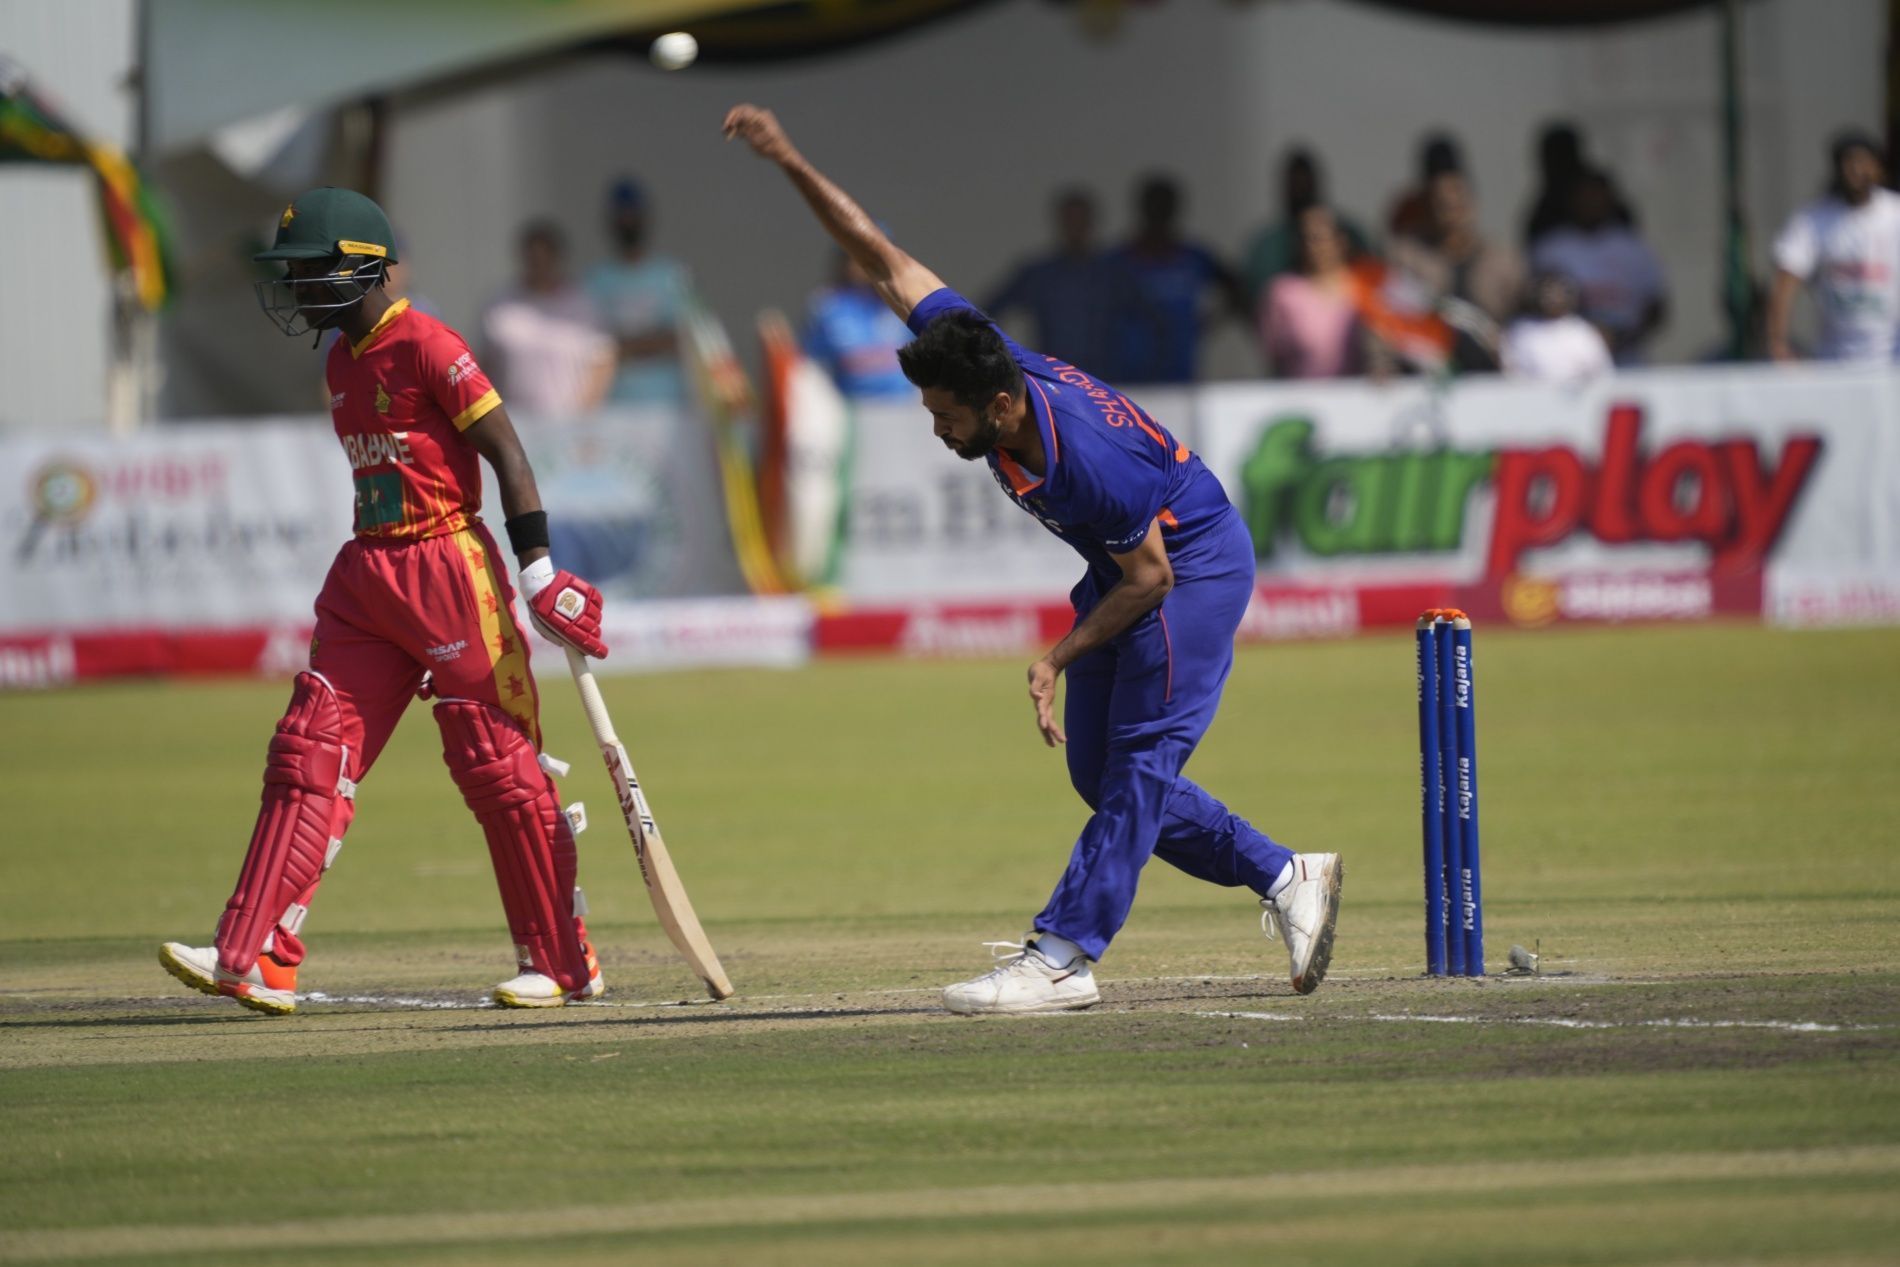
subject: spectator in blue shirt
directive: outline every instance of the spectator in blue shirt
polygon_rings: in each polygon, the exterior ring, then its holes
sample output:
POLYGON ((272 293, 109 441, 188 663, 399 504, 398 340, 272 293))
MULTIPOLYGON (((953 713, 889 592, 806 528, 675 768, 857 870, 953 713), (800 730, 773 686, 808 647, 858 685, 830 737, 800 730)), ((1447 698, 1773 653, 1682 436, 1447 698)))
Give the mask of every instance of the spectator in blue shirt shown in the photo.
POLYGON ((988 299, 985 309, 998 314, 1020 307, 1032 317, 1035 345, 1073 364, 1090 366, 1109 382, 1128 380, 1120 356, 1124 325, 1131 323, 1157 329, 1131 270, 1120 260, 1099 250, 1095 242, 1096 209, 1093 196, 1085 188, 1073 187, 1059 192, 1052 206, 1057 243, 1050 253, 1024 261, 988 299))
POLYGON ((600 325, 615 339, 617 364, 608 395, 609 403, 683 404, 686 398, 685 379, 680 360, 679 330, 690 304, 691 282, 687 270, 677 261, 651 251, 648 242, 650 224, 648 198, 641 184, 629 178, 614 183, 608 195, 608 226, 615 256, 595 267, 586 278, 585 289, 598 311, 600 325))
POLYGON ((844 396, 858 398, 911 398, 912 390, 900 367, 897 352, 912 337, 904 322, 893 313, 872 286, 861 268, 842 251, 838 253, 834 284, 816 292, 811 296, 803 341, 805 354, 825 368, 844 396))
POLYGON ((1155 174, 1142 181, 1137 190, 1137 230, 1129 242, 1113 254, 1133 272, 1138 287, 1160 323, 1158 335, 1152 323, 1138 319, 1123 322, 1119 362, 1124 381, 1155 384, 1194 382, 1197 374, 1199 340, 1206 323, 1224 313, 1245 318, 1251 310, 1236 276, 1208 249, 1181 236, 1178 225, 1182 201, 1179 185, 1170 177, 1155 174), (1206 307, 1208 291, 1214 292, 1215 306, 1206 307))

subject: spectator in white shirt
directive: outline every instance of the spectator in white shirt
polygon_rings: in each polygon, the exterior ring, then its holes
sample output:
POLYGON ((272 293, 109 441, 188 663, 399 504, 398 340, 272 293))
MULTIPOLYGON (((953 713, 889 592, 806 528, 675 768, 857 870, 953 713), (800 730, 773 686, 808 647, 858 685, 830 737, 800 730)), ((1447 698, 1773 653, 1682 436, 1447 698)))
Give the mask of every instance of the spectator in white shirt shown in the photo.
POLYGON ((521 274, 517 286, 493 302, 484 313, 481 326, 484 345, 483 364, 515 416, 565 418, 593 412, 609 386, 615 363, 615 341, 599 328, 595 304, 566 274, 564 236, 551 221, 534 221, 520 234, 521 274))
POLYGON ((1772 246, 1775 274, 1768 310, 1769 355, 1781 362, 1796 359, 1788 338, 1795 293, 1806 283, 1814 295, 1819 317, 1819 359, 1865 363, 1890 363, 1900 348, 1900 195, 1882 187, 1886 170, 1880 146, 1865 133, 1848 132, 1835 139, 1832 150, 1834 174, 1827 196, 1796 211, 1772 246))
POLYGON ((1612 370, 1611 352, 1598 328, 1577 314, 1577 286, 1567 277, 1558 273, 1541 273, 1532 280, 1527 310, 1507 327, 1501 345, 1502 369, 1510 377, 1576 386, 1612 370))
POLYGON ((1573 193, 1573 224, 1554 229, 1533 243, 1531 264, 1535 272, 1559 272, 1573 279, 1580 290, 1580 314, 1601 330, 1618 365, 1640 364, 1642 349, 1666 317, 1666 287, 1660 260, 1633 227, 1619 222, 1616 190, 1606 173, 1587 169, 1577 180, 1573 193))

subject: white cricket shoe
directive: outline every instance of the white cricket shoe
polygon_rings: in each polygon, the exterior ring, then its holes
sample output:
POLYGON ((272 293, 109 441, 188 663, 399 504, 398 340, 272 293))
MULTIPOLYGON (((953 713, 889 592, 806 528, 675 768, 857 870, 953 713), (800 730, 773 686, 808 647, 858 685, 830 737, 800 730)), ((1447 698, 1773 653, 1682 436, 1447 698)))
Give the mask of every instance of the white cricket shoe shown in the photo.
POLYGON ((230 997, 247 1008, 273 1015, 287 1014, 295 1010, 297 968, 277 962, 270 952, 262 953, 251 969, 240 977, 220 969, 216 947, 190 947, 174 941, 161 945, 158 957, 160 964, 174 977, 190 987, 208 995, 230 997))
POLYGON ((1261 898, 1263 931, 1270 940, 1278 933, 1284 938, 1290 957, 1290 981, 1296 993, 1310 994, 1323 982, 1330 960, 1343 878, 1343 864, 1336 853, 1294 855, 1292 877, 1275 899, 1261 898))
POLYGON ((1025 944, 1002 942, 986 943, 999 965, 984 975, 946 987, 943 998, 948 1011, 965 1015, 990 1014, 1023 1014, 1083 1009, 1100 1001, 1088 958, 1079 954, 1066 964, 1058 964, 1043 955, 1033 940, 1025 944))
POLYGON ((500 1006, 516 1008, 542 1008, 563 1006, 569 1002, 595 999, 605 993, 604 981, 592 946, 583 942, 590 974, 588 982, 580 991, 566 992, 549 976, 530 970, 496 986, 492 993, 493 1000, 500 1006))
POLYGON ((524 972, 496 986, 491 994, 494 1002, 501 1006, 513 1008, 547 1008, 564 1006, 569 1000, 568 992, 550 977, 536 972, 524 972))

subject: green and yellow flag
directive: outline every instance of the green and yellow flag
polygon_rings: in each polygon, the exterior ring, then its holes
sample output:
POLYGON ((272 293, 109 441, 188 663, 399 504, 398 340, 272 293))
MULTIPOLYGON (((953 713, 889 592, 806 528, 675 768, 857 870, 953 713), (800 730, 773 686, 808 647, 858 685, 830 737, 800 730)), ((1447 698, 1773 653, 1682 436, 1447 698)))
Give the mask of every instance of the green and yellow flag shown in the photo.
POLYGON ((115 270, 130 272, 139 301, 149 311, 164 305, 172 289, 173 257, 170 238, 154 198, 135 167, 116 146, 86 139, 31 88, 21 67, 0 55, 0 163, 37 163, 89 167, 93 174, 107 249, 115 270))

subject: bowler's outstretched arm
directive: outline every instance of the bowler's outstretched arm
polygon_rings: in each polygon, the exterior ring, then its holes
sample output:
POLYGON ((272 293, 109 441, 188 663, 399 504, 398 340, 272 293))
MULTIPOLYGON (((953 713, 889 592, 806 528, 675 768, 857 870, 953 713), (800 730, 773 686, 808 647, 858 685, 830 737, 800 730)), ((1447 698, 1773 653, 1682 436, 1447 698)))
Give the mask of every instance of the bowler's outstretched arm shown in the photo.
POLYGON ((771 111, 743 103, 728 112, 723 129, 725 137, 743 139, 758 155, 778 164, 809 205, 824 229, 867 275, 878 295, 904 320, 924 297, 945 286, 942 280, 893 243, 851 197, 809 163, 793 145, 771 111))

